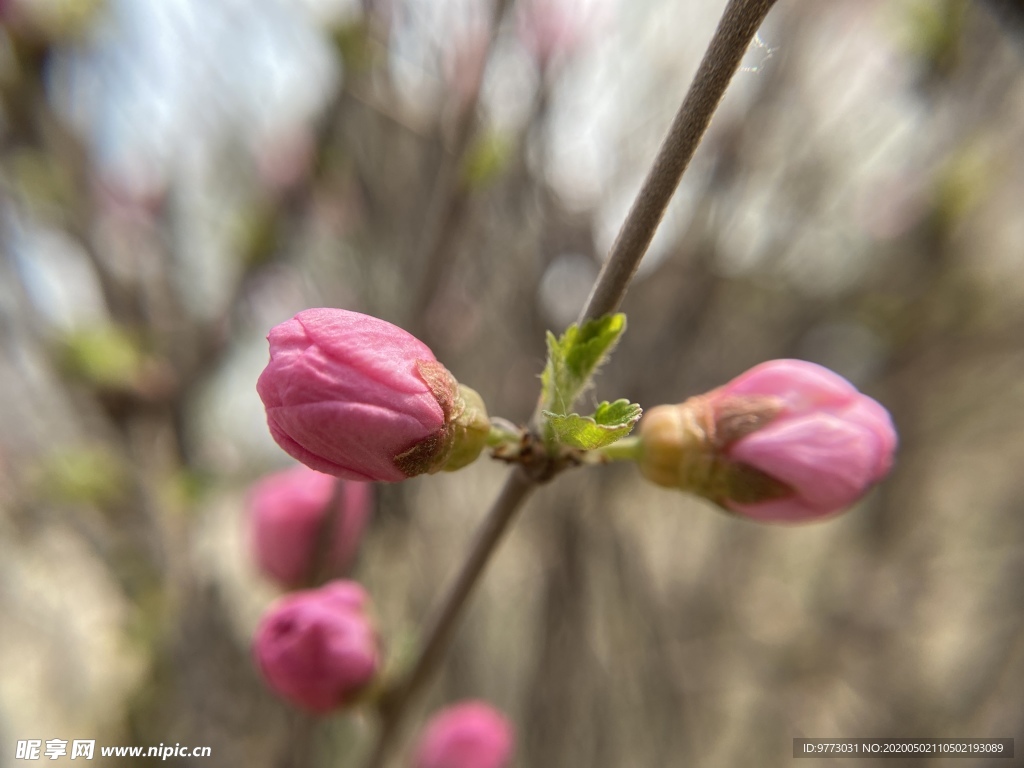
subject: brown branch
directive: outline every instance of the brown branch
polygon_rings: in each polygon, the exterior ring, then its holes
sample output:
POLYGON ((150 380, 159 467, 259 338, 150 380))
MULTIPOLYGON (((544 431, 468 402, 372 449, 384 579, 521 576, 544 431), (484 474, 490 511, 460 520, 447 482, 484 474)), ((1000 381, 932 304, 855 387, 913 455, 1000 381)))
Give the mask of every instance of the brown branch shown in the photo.
POLYGON ((454 128, 451 150, 445 153, 431 192, 425 227, 414 255, 414 264, 422 264, 419 282, 412 305, 412 323, 423 335, 427 328, 425 317, 430 305, 443 281, 453 248, 454 237, 464 216, 471 192, 464 179, 466 156, 477 134, 475 129, 479 102, 487 63, 492 57, 498 30, 504 17, 512 6, 512 0, 495 0, 486 54, 482 57, 472 90, 460 105, 454 128))
POLYGON ((380 705, 381 719, 380 729, 374 750, 365 768, 381 768, 410 704, 439 666, 448 647, 466 602, 479 582, 480 576, 526 498, 537 484, 517 467, 508 477, 502 490, 489 512, 470 547, 468 556, 424 632, 426 641, 414 665, 406 677, 383 697, 380 705))
POLYGON ((617 310, 679 183, 710 123, 712 117, 753 38, 775 0, 730 0, 682 104, 633 205, 624 222, 580 316, 579 323, 617 310))

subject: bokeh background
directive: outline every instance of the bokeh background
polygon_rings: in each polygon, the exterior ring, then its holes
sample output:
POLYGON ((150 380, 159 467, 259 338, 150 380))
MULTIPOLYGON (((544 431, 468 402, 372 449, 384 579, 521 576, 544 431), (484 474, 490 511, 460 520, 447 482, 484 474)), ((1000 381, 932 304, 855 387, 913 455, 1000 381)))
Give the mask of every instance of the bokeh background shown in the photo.
MULTIPOLYGON (((374 724, 358 714, 309 723, 265 692, 249 658, 249 633, 276 590, 255 571, 246 546, 245 490, 259 476, 290 464, 268 435, 254 383, 266 360, 266 331, 307 306, 336 306, 374 314, 414 331, 496 414, 522 423, 536 404, 546 328, 561 331, 577 314, 725 4, 719 0, 249 0, 2 0, 0 13, 0 766, 14 765, 18 739, 95 739, 99 745, 210 745, 213 758, 166 761, 180 766, 359 766, 374 724)), ((726 516, 705 503, 644 484, 628 465, 569 472, 536 493, 484 579, 442 671, 413 721, 458 698, 487 698, 518 727, 517 767, 790 766, 793 737, 1013 737, 1024 752, 1024 4, 1007 0, 779 0, 734 82, 624 303, 630 327, 593 393, 594 400, 627 397, 646 406, 685 400, 770 357, 802 357, 833 368, 890 408, 902 439, 894 474, 849 514, 802 528, 762 526, 726 516)), ((392 657, 405 658, 507 470, 485 459, 458 473, 381 487, 355 574, 371 592, 392 657)), ((1008 765, 1016 761, 930 759, 912 765, 1008 765)))

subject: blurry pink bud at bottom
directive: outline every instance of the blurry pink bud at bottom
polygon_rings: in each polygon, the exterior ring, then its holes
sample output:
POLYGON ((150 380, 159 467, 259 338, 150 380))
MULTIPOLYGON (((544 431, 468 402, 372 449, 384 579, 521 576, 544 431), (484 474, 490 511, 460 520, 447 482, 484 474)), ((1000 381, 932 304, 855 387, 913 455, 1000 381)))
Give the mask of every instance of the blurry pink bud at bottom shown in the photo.
POLYGON ((508 764, 513 750, 513 729, 504 716, 491 706, 481 701, 469 701, 446 708, 431 718, 420 737, 416 751, 414 768, 502 768, 508 764))
POLYGON ((352 564, 370 512, 373 488, 370 484, 341 480, 301 466, 264 477, 251 488, 248 499, 250 536, 254 558, 261 571, 287 588, 309 583, 318 573, 341 575, 352 564))
POLYGON ((254 639, 253 651, 258 667, 269 687, 288 701, 310 712, 322 714, 350 704, 375 677, 380 663, 380 650, 376 631, 366 612, 368 599, 362 586, 350 581, 335 581, 317 589, 297 592, 283 597, 270 606, 259 623, 254 639))
POLYGON ((896 430, 886 409, 834 372, 814 364, 797 360, 775 360, 758 365, 721 387, 677 405, 660 406, 648 410, 640 424, 641 453, 638 465, 645 477, 655 483, 703 495, 732 512, 760 521, 789 522, 812 520, 842 511, 855 503, 890 471, 897 442, 896 430))

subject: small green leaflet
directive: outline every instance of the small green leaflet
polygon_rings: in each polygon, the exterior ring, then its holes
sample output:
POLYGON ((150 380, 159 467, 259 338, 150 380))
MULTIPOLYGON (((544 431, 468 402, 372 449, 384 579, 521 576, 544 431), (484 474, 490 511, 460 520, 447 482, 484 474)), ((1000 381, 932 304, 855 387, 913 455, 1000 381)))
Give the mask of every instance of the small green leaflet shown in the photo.
POLYGON ((593 416, 585 417, 575 413, 564 415, 555 414, 548 411, 543 412, 557 440, 562 443, 584 450, 592 450, 609 445, 626 436, 640 418, 642 411, 641 407, 623 398, 612 402, 602 402, 597 408, 593 416))
POLYGON ((572 324, 559 339, 551 333, 547 333, 548 360, 542 375, 542 409, 558 415, 566 415, 576 398, 587 388, 595 371, 609 353, 625 330, 626 318, 624 314, 618 313, 587 321, 582 327, 572 324))

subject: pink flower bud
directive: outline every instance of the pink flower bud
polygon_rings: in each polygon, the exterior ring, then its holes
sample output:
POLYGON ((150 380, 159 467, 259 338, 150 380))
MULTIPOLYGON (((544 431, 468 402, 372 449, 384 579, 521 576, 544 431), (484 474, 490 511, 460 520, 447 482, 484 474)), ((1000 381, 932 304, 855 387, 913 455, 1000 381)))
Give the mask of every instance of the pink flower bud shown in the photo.
POLYGON ((889 472, 898 439, 889 414, 878 402, 858 392, 848 381, 821 366, 798 360, 777 360, 759 365, 719 388, 678 405, 655 407, 646 413, 640 425, 641 450, 639 464, 642 473, 653 482, 698 493, 739 514, 762 521, 804 521, 835 513, 852 505, 889 472))
POLYGON ((484 446, 490 426, 478 395, 474 405, 467 405, 467 392, 437 360, 426 345, 402 329, 374 317, 339 309, 308 309, 270 330, 270 361, 256 385, 265 406, 271 435, 286 452, 313 469, 352 480, 394 482, 422 473, 458 468, 447 463, 455 452, 461 467, 478 456, 484 446))
POLYGON ((414 764, 415 768, 502 768, 510 761, 513 745, 513 733, 511 725, 497 710, 482 701, 469 701, 443 709, 429 721, 418 743, 414 764))
POLYGON ((319 573, 341 575, 350 567, 370 512, 372 488, 369 484, 342 480, 300 466, 265 477, 253 486, 248 499, 251 542, 256 563, 263 572, 286 587, 296 587, 307 583, 319 573))
POLYGON ((302 708, 315 713, 326 713, 350 703, 375 678, 380 662, 379 644, 374 626, 366 614, 368 598, 360 585, 350 581, 335 581, 317 589, 292 593, 276 601, 265 613, 256 631, 253 649, 258 666, 268 685, 279 695, 302 708))

